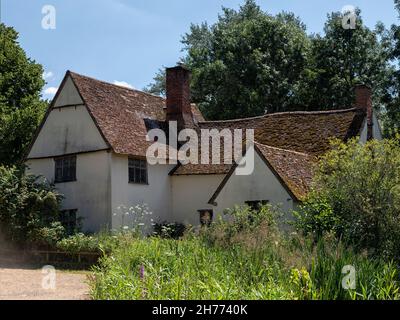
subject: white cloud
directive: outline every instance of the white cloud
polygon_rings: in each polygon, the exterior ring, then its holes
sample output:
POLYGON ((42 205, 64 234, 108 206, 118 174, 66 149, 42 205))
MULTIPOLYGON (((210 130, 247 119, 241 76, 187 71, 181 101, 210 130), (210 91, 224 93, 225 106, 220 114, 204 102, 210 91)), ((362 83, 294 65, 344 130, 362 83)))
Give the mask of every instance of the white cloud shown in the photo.
POLYGON ((125 88, 134 89, 134 87, 130 84, 124 81, 119 81, 115 80, 113 83, 118 86, 125 87, 125 88))
POLYGON ((57 87, 49 87, 45 89, 44 92, 45 95, 53 96, 57 93, 58 89, 57 87))
POLYGON ((53 72, 49 71, 48 72, 44 72, 42 76, 44 80, 46 80, 53 77, 54 76, 53 72))

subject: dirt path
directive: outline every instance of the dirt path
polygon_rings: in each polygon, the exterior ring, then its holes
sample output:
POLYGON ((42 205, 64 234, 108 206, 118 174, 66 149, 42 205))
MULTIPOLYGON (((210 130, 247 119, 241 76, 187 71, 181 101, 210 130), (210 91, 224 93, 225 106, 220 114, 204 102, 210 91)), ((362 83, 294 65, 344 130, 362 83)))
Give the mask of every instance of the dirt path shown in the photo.
POLYGON ((78 272, 68 272, 56 270, 55 277, 55 289, 48 289, 50 281, 54 279, 53 274, 43 273, 41 268, 35 268, 27 266, 22 266, 2 265, 0 268, 0 300, 85 300, 89 299, 89 288, 87 282, 88 273, 78 272))

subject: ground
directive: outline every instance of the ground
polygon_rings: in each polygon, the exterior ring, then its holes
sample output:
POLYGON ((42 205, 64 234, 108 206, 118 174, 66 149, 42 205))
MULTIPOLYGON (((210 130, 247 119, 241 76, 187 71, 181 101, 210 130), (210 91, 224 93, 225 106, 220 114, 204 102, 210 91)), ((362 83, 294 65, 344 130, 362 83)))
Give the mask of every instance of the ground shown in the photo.
POLYGON ((89 294, 88 279, 89 273, 81 272, 62 271, 56 270, 55 285, 55 289, 46 289, 42 287, 43 278, 47 275, 42 273, 41 268, 31 266, 27 264, 2 262, 0 258, 0 300, 85 300, 89 299, 89 294))

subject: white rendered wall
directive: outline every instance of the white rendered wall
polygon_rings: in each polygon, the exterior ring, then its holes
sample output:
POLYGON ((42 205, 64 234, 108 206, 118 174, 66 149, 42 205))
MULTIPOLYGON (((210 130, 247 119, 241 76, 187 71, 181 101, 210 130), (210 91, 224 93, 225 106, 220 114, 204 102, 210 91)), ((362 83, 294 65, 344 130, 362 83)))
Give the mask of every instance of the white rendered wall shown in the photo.
POLYGON ((190 175, 188 176, 172 176, 172 222, 177 222, 195 226, 200 224, 200 218, 198 210, 210 209, 214 209, 212 205, 208 204, 208 202, 226 175, 190 175))
MULTIPOLYGON (((73 182, 63 183, 56 184, 56 187, 65 198, 62 204, 62 209, 69 210, 77 208, 79 217, 83 218, 82 222, 83 232, 97 232, 111 225, 111 190, 110 165, 111 153, 103 150, 98 152, 79 154, 77 155, 76 172, 77 181, 73 182)), ((49 158, 45 159, 35 159, 27 161, 28 170, 27 174, 41 175, 45 176, 49 183, 53 183, 55 171, 54 164, 54 159, 49 158)))
MULTIPOLYGON (((245 176, 239 176, 234 173, 230 178, 216 199, 217 206, 214 209, 215 212, 221 214, 228 208, 232 208, 236 205, 244 205, 246 201, 261 201, 268 200, 273 206, 278 206, 285 212, 290 212, 294 209, 295 204, 291 196, 277 178, 256 152, 255 157, 255 164, 254 171, 251 175, 245 176)), ((286 218, 290 218, 289 214, 286 218)))
MULTIPOLYGON (((381 140, 383 139, 383 137, 380 125, 375 112, 373 114, 373 125, 374 123, 373 130, 373 135, 374 139, 381 140)), ((361 134, 360 139, 361 142, 364 143, 367 141, 367 131, 368 127, 366 122, 365 124, 361 134)))
POLYGON ((147 205, 155 222, 162 222, 166 221, 170 222, 172 206, 171 195, 171 182, 169 173, 174 167, 174 165, 148 165, 148 185, 129 183, 129 177, 128 156, 112 154, 112 177, 111 181, 112 193, 112 206, 111 210, 112 216, 112 229, 120 229, 124 224, 131 227, 131 218, 126 218, 122 219, 123 210, 117 208, 122 206, 129 208, 138 205, 142 206, 147 205))
POLYGON ((58 156, 66 154, 77 153, 106 149, 107 146, 94 123, 85 106, 80 106, 75 107, 54 108, 50 113, 32 148, 28 158, 40 158, 52 156, 58 156))

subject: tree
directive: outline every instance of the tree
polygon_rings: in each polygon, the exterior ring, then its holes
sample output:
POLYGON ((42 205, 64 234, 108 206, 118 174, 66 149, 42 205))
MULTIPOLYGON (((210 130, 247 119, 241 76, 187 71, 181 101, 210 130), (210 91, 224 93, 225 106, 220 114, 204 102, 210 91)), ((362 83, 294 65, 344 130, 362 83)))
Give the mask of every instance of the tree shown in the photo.
POLYGON ((25 149, 32 139, 34 132, 42 118, 47 104, 40 99, 40 93, 44 85, 44 80, 42 79, 43 67, 27 57, 24 51, 20 46, 18 42, 18 33, 12 28, 0 23, 0 134, 0 164, 10 165, 15 164, 21 160, 25 149))
POLYGON ((374 106, 378 111, 384 102, 384 98, 389 79, 394 71, 390 64, 388 45, 385 36, 385 27, 379 23, 374 31, 367 28, 363 23, 360 10, 356 10, 356 24, 355 29, 346 29, 342 27, 343 14, 338 12, 330 14, 324 28, 324 35, 311 35, 312 52, 309 58, 309 64, 304 81, 298 91, 298 103, 303 110, 339 109, 351 107, 354 100, 354 87, 358 84, 365 84, 371 86, 374 92, 374 106))
MULTIPOLYGON (((267 112, 274 112, 300 110, 322 110, 348 108, 354 103, 354 86, 362 82, 374 88, 374 104, 376 109, 385 111, 385 107, 391 100, 387 90, 391 84, 394 70, 389 60, 390 54, 390 38, 382 24, 378 24, 374 31, 367 28, 363 23, 360 10, 357 10, 356 28, 352 30, 345 30, 342 25, 342 13, 333 13, 328 16, 323 35, 318 34, 307 36, 304 24, 291 13, 283 13, 273 16, 262 11, 253 0, 247 0, 243 6, 237 11, 225 8, 217 23, 211 26, 206 23, 191 26, 190 31, 183 38, 184 50, 187 55, 180 60, 191 69, 193 74, 192 87, 193 101, 199 104, 207 119, 227 119, 261 115, 267 112)), ((152 86, 153 93, 165 93, 165 74, 159 71, 152 86)))
MULTIPOLYGON (((225 119, 260 115, 266 112, 284 111, 286 106, 291 104, 293 88, 299 85, 302 73, 307 61, 307 54, 310 48, 310 42, 305 31, 305 27, 294 15, 285 13, 273 16, 263 12, 254 0, 247 0, 243 6, 237 11, 224 7, 217 23, 211 26, 206 23, 191 26, 190 31, 183 38, 184 49, 187 54, 182 60, 192 71, 192 88, 193 102, 198 103, 208 119, 225 119)), ((163 81, 165 79, 160 72, 157 77, 163 81)))
MULTIPOLYGON (((385 104, 384 117, 385 121, 384 129, 386 136, 394 136, 399 132, 400 128, 400 71, 399 67, 400 51, 400 26, 392 25, 390 32, 386 37, 387 40, 390 44, 390 57, 394 65, 396 65, 396 68, 392 76, 388 81, 387 90, 385 96, 385 104)), ((400 0, 395 0, 395 7, 400 14, 400 0)))

